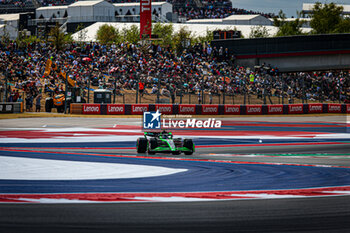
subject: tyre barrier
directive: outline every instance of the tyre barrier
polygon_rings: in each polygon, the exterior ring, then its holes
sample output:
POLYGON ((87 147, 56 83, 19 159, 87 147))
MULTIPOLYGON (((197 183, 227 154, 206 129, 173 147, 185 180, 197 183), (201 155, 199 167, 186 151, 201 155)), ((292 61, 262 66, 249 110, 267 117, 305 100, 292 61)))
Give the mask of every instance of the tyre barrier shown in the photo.
POLYGON ((350 104, 327 104, 314 103, 310 104, 299 104, 277 105, 212 105, 170 104, 71 104, 70 110, 72 114, 106 115, 141 115, 146 111, 155 111, 159 110, 162 114, 171 115, 253 115, 300 114, 311 114, 334 113, 344 113, 342 114, 350 113, 350 104))

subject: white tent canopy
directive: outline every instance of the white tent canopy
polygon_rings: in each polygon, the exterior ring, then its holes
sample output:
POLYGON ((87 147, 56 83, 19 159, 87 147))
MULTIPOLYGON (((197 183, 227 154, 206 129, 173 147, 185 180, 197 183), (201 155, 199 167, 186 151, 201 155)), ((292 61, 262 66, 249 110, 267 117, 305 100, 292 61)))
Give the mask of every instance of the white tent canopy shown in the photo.
POLYGON ((264 25, 268 26, 271 25, 271 21, 267 18, 263 16, 259 15, 232 15, 223 19, 223 24, 243 25, 264 25))
POLYGON ((1 15, 0 16, 0 37, 5 36, 3 35, 8 35, 11 40, 13 40, 17 38, 18 34, 18 26, 19 22, 20 14, 3 14, 1 15))
POLYGON ((68 10, 68 21, 71 22, 78 22, 78 23, 82 22, 111 21, 115 21, 115 10, 113 4, 110 3, 106 1, 100 0, 98 1, 79 1, 69 5, 68 10))
MULTIPOLYGON (((207 30, 211 31, 218 30, 236 30, 241 31, 242 35, 246 38, 248 38, 250 34, 251 30, 254 26, 250 25, 231 25, 199 24, 172 24, 175 32, 179 31, 180 29, 184 27, 188 30, 191 31, 194 36, 206 36, 207 30)), ((100 26, 106 24, 111 25, 120 31, 124 28, 129 28, 133 25, 139 27, 139 23, 114 23, 98 22, 84 29, 86 33, 86 37, 85 37, 84 41, 96 41, 96 34, 100 26)), ((265 26, 271 36, 277 33, 277 28, 273 26, 265 26)), ((78 40, 80 34, 82 34, 78 32, 73 35, 73 39, 78 40)))

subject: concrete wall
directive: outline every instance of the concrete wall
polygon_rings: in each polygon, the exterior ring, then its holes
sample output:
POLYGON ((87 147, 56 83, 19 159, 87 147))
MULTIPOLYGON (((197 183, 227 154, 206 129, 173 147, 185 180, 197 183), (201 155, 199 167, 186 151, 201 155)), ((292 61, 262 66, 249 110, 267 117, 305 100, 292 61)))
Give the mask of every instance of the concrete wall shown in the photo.
POLYGON ((212 46, 228 48, 230 52, 236 56, 236 62, 237 64, 251 67, 265 63, 279 68, 280 71, 296 71, 317 70, 340 69, 350 69, 350 34, 330 34, 326 35, 299 36, 251 39, 218 40, 212 42, 212 46))

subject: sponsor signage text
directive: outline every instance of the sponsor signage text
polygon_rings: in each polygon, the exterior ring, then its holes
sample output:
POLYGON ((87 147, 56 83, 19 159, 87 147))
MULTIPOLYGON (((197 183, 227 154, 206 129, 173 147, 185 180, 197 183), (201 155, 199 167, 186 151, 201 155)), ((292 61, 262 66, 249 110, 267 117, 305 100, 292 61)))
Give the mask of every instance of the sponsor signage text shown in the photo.
POLYGON ((291 114, 302 114, 303 112, 303 104, 291 104, 293 105, 289 105, 288 108, 288 113, 291 114))
POLYGON ((145 112, 149 111, 149 105, 147 104, 134 104, 132 105, 131 106, 131 113, 137 115, 141 115, 145 112))
POLYGON ((101 105, 99 104, 83 104, 83 114, 100 114, 101 112, 101 105))
POLYGON ((309 113, 322 113, 323 111, 323 104, 311 104, 307 105, 309 106, 309 113))
POLYGON ((260 105, 247 105, 246 107, 246 111, 247 115, 258 115, 262 114, 262 106, 260 105))
POLYGON ((225 105, 224 108, 224 114, 233 115, 240 115, 240 105, 225 105))
POLYGON ((268 105, 268 114, 283 114, 283 105, 268 105))
POLYGON ((125 113, 125 105, 121 104, 108 104, 107 107, 107 114, 110 115, 124 115, 125 113))
POLYGON ((219 109, 218 105, 202 105, 202 114, 205 115, 217 115, 218 113, 218 107, 219 109))

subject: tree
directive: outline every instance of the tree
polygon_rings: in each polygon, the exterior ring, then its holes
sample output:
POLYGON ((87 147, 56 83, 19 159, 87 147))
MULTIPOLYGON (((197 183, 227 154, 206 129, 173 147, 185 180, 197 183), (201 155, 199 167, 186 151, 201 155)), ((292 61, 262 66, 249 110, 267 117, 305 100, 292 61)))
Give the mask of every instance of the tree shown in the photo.
POLYGON ((179 31, 174 35, 174 46, 178 55, 182 53, 184 50, 184 49, 188 48, 191 44, 191 32, 185 27, 181 27, 179 31))
POLYGON ((3 28, 3 30, 1 40, 2 43, 7 44, 10 42, 10 36, 9 32, 8 32, 6 27, 7 27, 6 23, 3 28))
POLYGON ((338 23, 336 29, 333 31, 336 33, 350 33, 350 18, 345 18, 347 19, 343 19, 339 24, 338 23))
POLYGON ((140 33, 139 29, 136 25, 132 25, 129 29, 125 28, 122 31, 123 36, 124 40, 129 42, 135 44, 140 41, 140 33))
POLYGON ((81 24, 83 23, 79 24, 76 30, 76 32, 78 36, 78 41, 81 42, 85 41, 87 37, 87 30, 85 29, 83 24, 81 24))
POLYGON ((27 44, 38 43, 38 42, 42 42, 43 41, 39 38, 35 36, 26 36, 25 32, 24 31, 20 31, 22 32, 19 32, 18 37, 16 40, 17 43, 19 47, 23 48, 27 46, 27 44))
POLYGON ((214 38, 214 31, 212 31, 207 28, 206 33, 206 35, 204 36, 198 36, 196 39, 196 41, 202 43, 206 42, 210 43, 214 38))
POLYGON ((317 34, 323 34, 332 33, 336 32, 339 28, 343 26, 343 19, 341 15, 343 11, 343 7, 342 6, 338 6, 334 3, 326 4, 322 4, 318 1, 314 6, 313 10, 311 15, 312 19, 310 23, 311 27, 313 28, 312 33, 317 34))
POLYGON ((269 37, 269 33, 266 27, 261 25, 259 26, 255 26, 251 28, 251 32, 250 33, 249 38, 264 38, 269 37))
POLYGON ((283 12, 281 9, 277 17, 274 17, 274 26, 278 27, 278 30, 276 34, 277 38, 279 36, 284 36, 301 35, 303 34, 302 29, 301 31, 302 25, 306 22, 304 21, 299 19, 300 14, 298 14, 298 18, 292 21, 286 21, 286 16, 283 12))
POLYGON ((158 37, 163 40, 160 42, 158 42, 164 46, 168 46, 172 47, 173 43, 173 39, 174 29, 172 24, 167 24, 155 23, 157 24, 153 24, 152 34, 154 34, 158 36, 158 37))
POLYGON ((66 35, 60 28, 58 24, 56 24, 56 26, 52 28, 49 34, 49 41, 51 41, 57 50, 61 50, 64 46, 67 42, 68 43, 72 41, 71 35, 66 35))
POLYGON ((100 43, 105 44, 116 42, 118 42, 121 40, 121 36, 118 30, 112 26, 110 25, 105 24, 101 26, 100 26, 96 34, 96 38, 100 43))
POLYGON ((21 48, 25 48, 27 46, 26 37, 27 37, 25 33, 25 31, 19 31, 18 34, 18 38, 17 36, 16 41, 19 47, 21 48))

